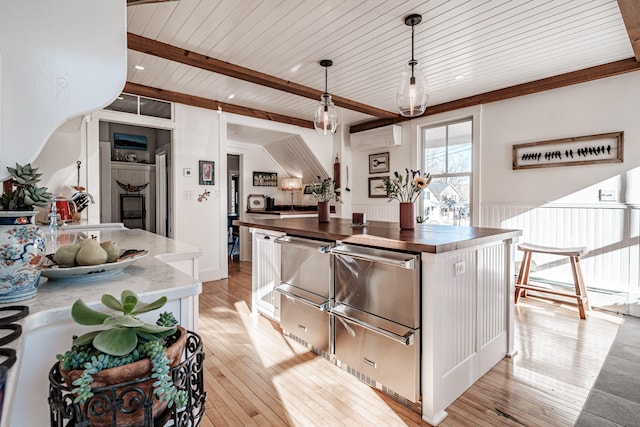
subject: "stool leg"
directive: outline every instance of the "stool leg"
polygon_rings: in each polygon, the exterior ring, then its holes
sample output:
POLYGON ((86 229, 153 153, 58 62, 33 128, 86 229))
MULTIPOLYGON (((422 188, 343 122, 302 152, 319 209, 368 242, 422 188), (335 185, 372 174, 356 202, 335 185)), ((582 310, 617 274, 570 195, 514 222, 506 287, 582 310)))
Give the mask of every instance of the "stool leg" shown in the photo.
POLYGON ((514 297, 514 304, 517 304, 520 297, 522 296, 526 296, 526 290, 520 289, 517 285, 528 284, 529 271, 531 259, 531 252, 527 251, 524 251, 518 276, 516 281, 516 287, 514 297))
POLYGON ((577 302, 581 319, 586 319, 586 311, 591 310, 590 305, 588 301, 588 296, 586 288, 582 274, 578 257, 570 257, 571 266, 574 278, 575 289, 577 297, 577 302))

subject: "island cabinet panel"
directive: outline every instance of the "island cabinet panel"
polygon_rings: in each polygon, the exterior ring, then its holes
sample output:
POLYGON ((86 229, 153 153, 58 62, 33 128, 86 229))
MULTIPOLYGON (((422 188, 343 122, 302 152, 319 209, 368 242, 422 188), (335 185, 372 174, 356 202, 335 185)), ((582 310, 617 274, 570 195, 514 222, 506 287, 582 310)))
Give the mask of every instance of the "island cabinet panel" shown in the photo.
POLYGON ((490 244, 439 254, 422 253, 422 331, 423 337, 422 360, 422 411, 424 420, 435 425, 442 421, 447 415, 445 408, 506 355, 510 354, 513 343, 510 337, 513 319, 510 298, 513 287, 513 280, 510 276, 513 245, 509 239, 490 244))
POLYGON ((284 233, 257 229, 251 229, 252 239, 252 287, 251 310, 254 315, 261 313, 269 318, 278 322, 280 321, 280 295, 273 290, 280 284, 281 260, 281 247, 276 243, 276 239, 284 235, 284 233))

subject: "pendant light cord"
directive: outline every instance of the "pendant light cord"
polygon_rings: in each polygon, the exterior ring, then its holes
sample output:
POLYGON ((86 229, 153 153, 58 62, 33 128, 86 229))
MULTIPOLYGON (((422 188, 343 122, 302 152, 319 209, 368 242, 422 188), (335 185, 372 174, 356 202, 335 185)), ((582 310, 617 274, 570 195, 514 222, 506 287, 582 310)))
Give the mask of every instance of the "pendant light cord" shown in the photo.
POLYGON ((415 24, 412 23, 411 27, 412 35, 412 51, 410 64, 411 66, 411 76, 413 79, 414 75, 414 67, 417 63, 414 58, 414 30, 415 24))
POLYGON ((329 67, 325 66, 325 95, 329 94, 328 93, 328 86, 327 82, 328 78, 328 68, 329 67))

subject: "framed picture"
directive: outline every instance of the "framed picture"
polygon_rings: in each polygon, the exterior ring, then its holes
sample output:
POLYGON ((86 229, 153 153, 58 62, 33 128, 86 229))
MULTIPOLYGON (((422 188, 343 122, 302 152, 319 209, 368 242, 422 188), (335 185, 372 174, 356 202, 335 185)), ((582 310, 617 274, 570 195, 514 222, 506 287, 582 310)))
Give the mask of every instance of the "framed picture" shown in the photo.
POLYGON ((249 194, 247 201, 247 211, 251 212, 264 211, 266 208, 266 196, 262 194, 249 194))
POLYGON ((551 140, 512 145, 512 170, 523 169, 594 164, 599 163, 618 163, 623 162, 623 132, 608 133, 551 140))
POLYGON ((118 133, 114 133, 114 148, 119 149, 137 150, 146 151, 147 149, 147 137, 143 135, 137 135, 118 133))
POLYGON ((215 176, 214 161, 199 161, 199 185, 215 185, 215 176))
POLYGON ((305 184, 303 187, 302 191, 304 195, 309 195, 313 194, 312 189, 310 184, 305 184))
POLYGON ((383 152, 385 153, 369 154, 369 174, 382 173, 388 173, 390 169, 389 162, 389 152, 383 152))
POLYGON ((277 173, 269 172, 257 172, 253 171, 253 186, 259 186, 278 187, 278 182, 277 173))
POLYGON ((383 177, 368 177, 368 198, 386 198, 387 194, 385 190, 383 178, 389 178, 389 176, 385 176, 383 177))

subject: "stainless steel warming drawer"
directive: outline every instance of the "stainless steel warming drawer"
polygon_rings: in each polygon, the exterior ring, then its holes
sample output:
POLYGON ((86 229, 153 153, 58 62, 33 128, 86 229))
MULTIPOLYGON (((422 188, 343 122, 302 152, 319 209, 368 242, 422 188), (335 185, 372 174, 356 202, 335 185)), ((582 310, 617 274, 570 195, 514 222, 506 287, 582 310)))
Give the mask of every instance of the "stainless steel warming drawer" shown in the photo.
POLYGON ((334 350, 336 359, 413 402, 420 401, 420 300, 421 296, 420 279, 420 255, 354 245, 340 244, 332 249, 334 273, 335 301, 330 313, 334 318, 334 350))
POLYGON ((419 401, 420 395, 420 335, 419 330, 411 329, 343 305, 332 308, 331 312, 335 317, 335 358, 413 402, 419 401))
POLYGON ((306 239, 290 236, 284 236, 275 240, 281 247, 281 284, 274 289, 281 294, 280 323, 283 330, 301 339, 307 343, 326 353, 331 353, 331 342, 330 317, 328 313, 331 293, 331 256, 329 252, 334 243, 318 240, 306 239))

